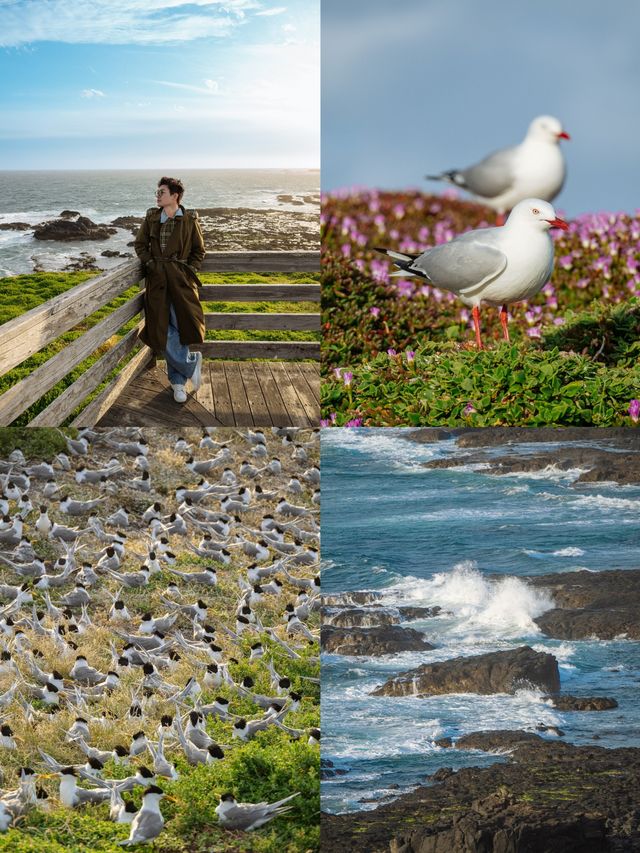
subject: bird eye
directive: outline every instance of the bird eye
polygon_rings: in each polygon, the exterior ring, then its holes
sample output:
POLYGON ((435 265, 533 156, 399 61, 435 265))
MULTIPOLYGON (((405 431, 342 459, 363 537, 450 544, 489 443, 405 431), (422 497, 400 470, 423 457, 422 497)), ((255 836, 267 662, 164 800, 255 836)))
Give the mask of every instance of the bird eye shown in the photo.
POLYGON ((538 210, 540 209, 534 208, 533 207, 532 212, 535 215, 539 215, 540 211, 538 210))

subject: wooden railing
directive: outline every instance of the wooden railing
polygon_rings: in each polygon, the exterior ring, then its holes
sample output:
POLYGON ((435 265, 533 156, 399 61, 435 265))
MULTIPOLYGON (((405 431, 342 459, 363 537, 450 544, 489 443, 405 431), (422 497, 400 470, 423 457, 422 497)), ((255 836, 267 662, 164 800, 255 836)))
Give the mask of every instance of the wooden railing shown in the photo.
MULTIPOLYGON (((0 396, 0 425, 10 424, 99 348, 103 346, 131 320, 139 315, 139 321, 30 422, 29 427, 59 425, 69 418, 137 346, 141 347, 110 382, 73 421, 73 425, 93 425, 107 411, 126 385, 153 361, 153 352, 139 341, 138 336, 143 326, 143 286, 139 292, 66 346, 0 396)), ((0 326, 0 377, 52 343, 141 280, 141 264, 137 260, 128 262, 83 283, 0 326)), ((319 251, 294 252, 225 252, 207 253, 201 272, 238 273, 247 274, 273 272, 319 272, 319 251)), ((200 290, 201 301, 245 302, 270 301, 320 301, 320 284, 255 284, 254 283, 205 285, 200 290)), ((206 358, 244 358, 319 358, 320 342, 278 341, 219 341, 206 341, 200 348, 206 358)), ((206 328, 222 330, 287 330, 318 331, 320 327, 319 313, 211 313, 205 313, 206 328)))

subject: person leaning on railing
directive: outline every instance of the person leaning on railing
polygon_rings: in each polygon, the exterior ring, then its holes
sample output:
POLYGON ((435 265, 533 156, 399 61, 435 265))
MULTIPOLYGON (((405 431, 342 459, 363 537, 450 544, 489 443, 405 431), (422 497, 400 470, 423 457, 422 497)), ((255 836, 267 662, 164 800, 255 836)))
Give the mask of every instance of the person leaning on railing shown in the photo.
POLYGON ((149 208, 135 240, 135 252, 144 265, 146 281, 145 300, 145 326, 140 337, 156 354, 165 356, 169 379, 177 402, 183 403, 187 401, 186 384, 190 379, 194 392, 199 389, 201 382, 202 353, 190 351, 189 345, 204 343, 205 327, 204 316, 198 293, 200 283, 196 274, 205 256, 204 240, 196 210, 186 210, 180 203, 184 192, 184 186, 180 180, 164 176, 158 181, 156 208, 149 208))

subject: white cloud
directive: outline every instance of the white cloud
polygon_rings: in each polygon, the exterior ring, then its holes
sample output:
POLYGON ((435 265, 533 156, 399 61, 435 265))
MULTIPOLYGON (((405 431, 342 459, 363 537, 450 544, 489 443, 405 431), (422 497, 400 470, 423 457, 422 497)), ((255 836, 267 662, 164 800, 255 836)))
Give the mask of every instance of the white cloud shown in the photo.
POLYGON ((81 95, 82 98, 92 99, 93 98, 100 98, 105 97, 105 93, 100 90, 91 88, 82 90, 81 95))
POLYGON ((282 27, 283 32, 290 33, 295 32, 297 29, 295 25, 291 24, 284 24, 282 27))
POLYGON ((287 7, 272 7, 259 11, 255 12, 255 16, 274 16, 282 14, 287 11, 287 7))
POLYGON ((0 46, 13 47, 43 41, 56 41, 65 43, 152 44, 184 42, 203 37, 227 36, 246 20, 246 13, 260 8, 255 0, 141 0, 24 0, 20 3, 0 3, 0 46))
POLYGON ((184 90, 207 95, 217 94, 219 90, 219 85, 217 81, 209 79, 204 81, 204 86, 160 80, 156 80, 150 81, 156 84, 171 88, 184 90))

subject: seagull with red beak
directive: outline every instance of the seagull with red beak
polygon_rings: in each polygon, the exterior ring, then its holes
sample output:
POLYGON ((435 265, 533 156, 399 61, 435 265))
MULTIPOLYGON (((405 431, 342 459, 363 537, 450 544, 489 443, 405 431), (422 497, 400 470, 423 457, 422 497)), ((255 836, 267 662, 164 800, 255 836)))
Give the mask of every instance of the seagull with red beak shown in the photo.
POLYGON ((442 180, 471 193, 477 201, 494 209, 497 213, 497 225, 504 224, 506 212, 513 209, 517 203, 528 197, 534 197, 550 202, 561 192, 566 176, 566 167, 563 154, 559 144, 561 140, 570 140, 569 136, 558 119, 551 116, 539 116, 532 121, 525 138, 519 145, 498 150, 471 167, 459 170, 455 169, 433 176, 427 176, 427 180, 442 180))
POLYGON ((433 287, 455 293, 467 307, 471 307, 478 348, 482 348, 480 329, 480 307, 482 303, 501 308, 500 315, 505 340, 509 341, 507 305, 534 297, 550 278, 554 263, 554 246, 549 232, 551 228, 568 229, 568 224, 557 216, 552 205, 538 198, 528 198, 519 202, 514 208, 504 226, 473 230, 460 235, 449 242, 434 247, 418 255, 411 255, 382 248, 376 249, 391 257, 400 271, 392 275, 420 277, 433 287))

